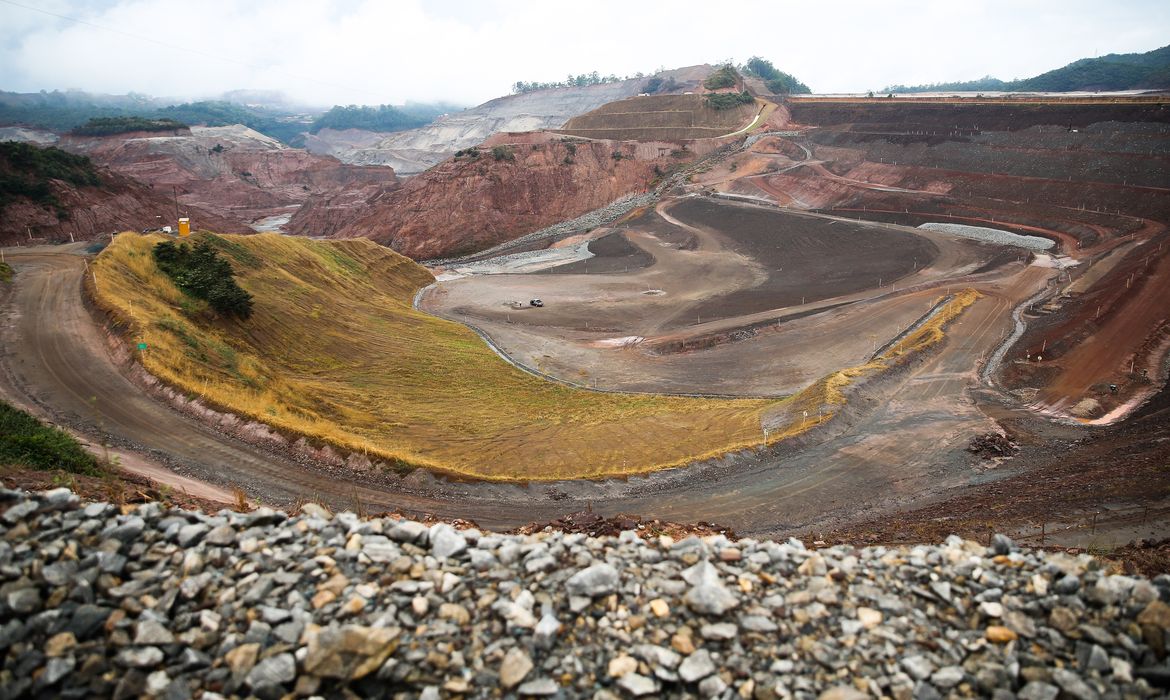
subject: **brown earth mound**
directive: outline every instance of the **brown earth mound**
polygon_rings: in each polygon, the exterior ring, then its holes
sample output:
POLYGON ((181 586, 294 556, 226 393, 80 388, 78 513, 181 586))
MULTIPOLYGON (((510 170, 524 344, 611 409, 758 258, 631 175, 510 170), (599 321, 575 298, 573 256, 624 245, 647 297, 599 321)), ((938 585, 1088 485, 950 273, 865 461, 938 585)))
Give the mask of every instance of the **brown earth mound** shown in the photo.
MULTIPOLYGON (((332 235, 339 237, 368 237, 414 259, 446 257, 475 252, 558 222, 571 219, 632 193, 645 191, 667 169, 691 157, 694 151, 673 151, 669 144, 623 144, 605 141, 574 142, 544 137, 544 142, 508 143, 504 138, 461 154, 407 181, 400 189, 385 193, 370 203, 361 216, 347 223, 332 235)), ((313 203, 302 215, 310 216, 313 203)))

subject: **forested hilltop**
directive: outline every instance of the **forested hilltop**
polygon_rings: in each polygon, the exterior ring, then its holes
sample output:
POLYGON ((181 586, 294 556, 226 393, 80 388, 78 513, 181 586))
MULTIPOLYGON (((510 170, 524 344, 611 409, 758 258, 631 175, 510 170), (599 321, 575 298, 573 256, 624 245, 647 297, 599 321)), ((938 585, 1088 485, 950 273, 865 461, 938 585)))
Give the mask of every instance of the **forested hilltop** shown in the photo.
POLYGON ((988 76, 972 81, 946 82, 912 86, 894 85, 881 89, 883 93, 956 92, 1050 92, 1148 90, 1170 89, 1170 45, 1146 53, 1112 54, 1096 58, 1078 60, 1063 67, 1030 78, 1005 81, 988 76))

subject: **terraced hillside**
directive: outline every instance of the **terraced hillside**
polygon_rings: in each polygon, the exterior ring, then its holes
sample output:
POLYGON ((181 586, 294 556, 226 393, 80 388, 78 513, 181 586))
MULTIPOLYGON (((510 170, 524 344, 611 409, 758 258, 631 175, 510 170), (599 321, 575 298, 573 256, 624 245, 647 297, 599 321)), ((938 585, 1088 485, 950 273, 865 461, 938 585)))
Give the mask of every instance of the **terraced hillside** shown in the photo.
POLYGON ((609 103, 592 111, 569 120, 559 133, 592 138, 623 140, 684 140, 719 137, 734 132, 750 123, 759 111, 759 103, 744 104, 732 109, 717 110, 707 106, 705 95, 684 95, 640 96, 609 103))
POLYGON ((215 245, 231 260, 240 284, 255 297, 253 316, 247 321, 215 319, 202 303, 184 296, 155 266, 150 249, 164 237, 121 234, 95 262, 98 304, 129 325, 131 341, 147 345, 139 360, 155 376, 210 403, 313 441, 367 457, 376 465, 415 466, 497 480, 584 477, 647 471, 707 458, 760 442, 761 413, 778 402, 619 395, 580 391, 532 377, 503 362, 468 328, 414 310, 411 298, 433 279, 428 272, 408 259, 367 240, 317 241, 273 235, 211 237, 215 245))

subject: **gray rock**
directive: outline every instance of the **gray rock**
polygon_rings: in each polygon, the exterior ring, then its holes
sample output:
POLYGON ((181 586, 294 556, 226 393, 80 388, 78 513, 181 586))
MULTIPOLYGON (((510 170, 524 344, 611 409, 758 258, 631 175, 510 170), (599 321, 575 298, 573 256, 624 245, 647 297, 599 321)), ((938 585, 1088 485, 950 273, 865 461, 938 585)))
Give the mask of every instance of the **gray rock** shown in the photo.
POLYGON ((596 597, 614 592, 617 588, 619 581, 619 576, 617 571, 611 564, 603 563, 591 566, 576 573, 566 581, 565 586, 569 594, 577 596, 596 597))
POLYGON ((720 695, 728 688, 726 683, 719 675, 711 675, 704 679, 699 684, 699 693, 702 698, 712 698, 720 695))
POLYGON ((684 601, 693 611, 709 615, 721 615, 739 605, 739 600, 722 585, 717 583, 705 583, 692 587, 684 597, 684 601))
POLYGON ((633 654, 650 665, 670 669, 674 669, 678 666, 682 659, 680 655, 672 650, 660 646, 648 644, 641 644, 633 648, 633 654))
POLYGON ((1031 681, 1024 686, 1017 694, 1018 700, 1056 700, 1061 690, 1055 686, 1039 681, 1031 681))
POLYGON ((1086 644, 1082 643, 1077 645, 1077 657, 1080 668, 1087 670, 1106 671, 1111 669, 1109 656, 1102 647, 1096 644, 1086 644))
POLYGON ((923 680, 928 678, 935 670, 935 665, 923 655, 913 655, 901 659, 900 664, 903 670, 916 680, 923 680))
POLYGON ((37 498, 40 512, 50 512, 75 509, 80 504, 80 499, 67 488, 62 487, 55 489, 39 492, 37 498))
POLYGON ((71 582, 78 570, 78 566, 76 562, 72 561, 60 561, 45 567, 42 571, 42 577, 46 583, 52 586, 62 586, 71 582))
POLYGON ((1063 692, 1077 700, 1097 700, 1100 695, 1086 683, 1075 673, 1066 669, 1060 668, 1054 670, 1052 674, 1053 679, 1063 692))
POLYGON ((199 542, 209 530, 208 525, 201 523, 196 523, 183 526, 179 529, 178 534, 177 543, 180 547, 187 548, 199 542))
POLYGON ((534 641, 539 648, 548 649, 554 645, 561 625, 557 618, 550 613, 545 613, 534 628, 534 641))
POLYGON ((756 632, 775 632, 778 628, 777 624, 767 617, 759 615, 745 615, 740 618, 739 624, 744 630, 756 632))
POLYGON ((14 524, 22 520, 36 512, 38 508, 38 503, 34 500, 26 500, 17 503, 7 509, 3 515, 3 520, 10 524, 14 524))
POLYGON ((424 525, 415 521, 404 520, 394 525, 387 534, 392 539, 399 542, 405 542, 417 544, 425 544, 428 532, 428 528, 424 525))
POLYGON ((721 577, 716 568, 709 561, 704 560, 683 571, 681 575, 684 580, 693 587, 702 584, 721 584, 721 577))
POLYGON ((700 629, 700 634, 704 639, 719 640, 726 640, 735 638, 739 632, 737 626, 731 623, 705 624, 700 629))
POLYGON ((466 539, 451 526, 444 523, 439 523, 432 526, 428 532, 432 555, 441 560, 457 556, 465 551, 468 545, 466 539))
POLYGON ((148 668, 156 666, 162 662, 164 658, 163 652, 156 647, 127 647, 118 653, 115 658, 115 662, 119 665, 132 668, 148 668))
POLYGON ((6 605, 14 612, 19 614, 26 615, 39 611, 42 604, 41 596, 39 592, 36 588, 29 587, 15 590, 7 594, 5 601, 6 605))
POLYGON ((636 697, 653 694, 657 691, 658 684, 654 679, 643 676, 637 673, 627 673, 619 679, 618 684, 620 687, 631 695, 636 697))
POLYGON ((158 622, 151 620, 147 620, 138 623, 135 629, 134 644, 147 646, 171 644, 175 642, 175 637, 168 629, 158 622))
POLYGON ((282 685, 290 682, 296 678, 296 661, 291 653, 282 653, 262 660, 253 667, 246 677, 247 683, 254 688, 273 685, 282 685))
POLYGON ((84 641, 90 638, 95 632, 101 628, 112 613, 112 609, 90 604, 84 604, 77 607, 64 630, 70 632, 80 641, 84 641))
POLYGON ((686 682, 692 683, 715 673, 715 667, 709 653, 704 649, 699 649, 682 660, 678 668, 679 677, 686 682))
POLYGON ((71 656, 57 657, 49 659, 46 665, 44 673, 40 679, 40 683, 46 686, 51 686, 67 676, 73 671, 76 665, 75 659, 71 656))
POLYGON ((538 678, 524 683, 517 689, 517 693, 522 696, 549 696, 557 694, 559 687, 555 681, 549 678, 538 678))
POLYGON ((236 540, 236 532, 234 528, 228 525, 221 525, 210 530, 206 535, 202 541, 206 544, 216 546, 226 546, 234 544, 236 540))
POLYGON ((963 668, 959 666, 948 666, 939 669, 930 675, 930 682, 938 688, 944 689, 949 689, 959 684, 963 679, 965 674, 963 668))
POLYGON ((991 537, 990 548, 994 555, 1009 555, 1014 549, 1014 543, 1010 538, 1002 534, 996 534, 991 537))
POLYGON ((113 527, 106 531, 105 536, 125 543, 129 543, 138 539, 144 531, 146 526, 144 519, 137 516, 128 517, 122 524, 113 527))

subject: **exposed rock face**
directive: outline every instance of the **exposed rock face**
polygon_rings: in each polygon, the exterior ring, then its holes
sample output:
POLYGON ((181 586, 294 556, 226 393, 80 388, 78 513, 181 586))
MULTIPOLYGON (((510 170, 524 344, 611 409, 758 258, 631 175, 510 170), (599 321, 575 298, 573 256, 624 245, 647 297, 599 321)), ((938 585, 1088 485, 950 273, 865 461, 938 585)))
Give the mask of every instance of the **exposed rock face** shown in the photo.
MULTIPOLYGON (((341 132, 323 131, 305 143, 310 152, 334 155, 346 163, 391 165, 399 174, 415 174, 436 165, 457 151, 480 143, 497 133, 534 131, 561 127, 572 117, 595 109, 610 102, 637 95, 645 89, 646 77, 602 85, 544 90, 498 98, 473 108, 445 116, 424 127, 393 134, 367 145, 359 145, 360 137, 352 130, 341 132)), ((691 89, 708 76, 713 68, 707 64, 658 73, 661 78, 676 80, 679 90, 691 89)))
POLYGON ((123 135, 95 138, 69 136, 62 139, 60 147, 89 155, 97 162, 150 185, 168 195, 177 190, 180 206, 198 207, 223 215, 250 221, 272 216, 291 214, 312 196, 327 196, 345 190, 351 194, 395 186, 397 180, 392 169, 383 167, 371 168, 343 164, 335 159, 288 147, 276 140, 240 125, 224 127, 192 127, 190 134, 170 135, 123 135))
POLYGON ((0 127, 0 141, 12 141, 30 143, 40 146, 46 146, 55 144, 59 139, 58 135, 52 132, 40 129, 15 126, 9 126, 7 127, 0 127))
MULTIPOLYGON (((89 240, 115 232, 153 228, 168 224, 174 225, 175 207, 170 193, 153 188, 104 168, 99 170, 102 185, 94 187, 79 187, 57 180, 52 181, 53 193, 67 214, 60 218, 55 208, 42 206, 21 197, 5 207, 0 218, 0 245, 40 242, 68 242, 73 240, 89 240)), ((194 227, 223 232, 248 232, 247 226, 240 220, 208 212, 196 207, 185 207, 194 227)))
MULTIPOLYGON (((335 237, 368 237, 418 260, 474 252, 600 207, 626 194, 644 190, 665 170, 689 159, 693 152, 680 150, 676 143, 627 143, 607 141, 570 142, 544 134, 523 136, 499 135, 480 148, 478 157, 463 156, 447 161, 372 201, 360 215, 337 230, 335 237), (499 161, 492 153, 495 147, 502 149, 499 161), (505 143, 520 140, 528 143, 505 143)), ((304 217, 316 216, 307 206, 304 217)))

